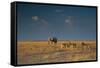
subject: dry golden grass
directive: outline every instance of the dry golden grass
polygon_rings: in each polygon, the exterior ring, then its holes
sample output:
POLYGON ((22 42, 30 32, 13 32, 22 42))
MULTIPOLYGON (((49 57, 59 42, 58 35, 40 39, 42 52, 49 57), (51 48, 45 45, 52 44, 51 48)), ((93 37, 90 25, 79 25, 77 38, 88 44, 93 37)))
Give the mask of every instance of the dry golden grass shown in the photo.
POLYGON ((49 45, 47 41, 27 41, 21 42, 20 40, 17 44, 17 56, 18 64, 33 64, 42 63, 46 63, 61 62, 65 62, 80 61, 85 61, 92 60, 96 60, 96 41, 81 41, 75 40, 77 41, 71 41, 71 43, 75 43, 76 45, 76 47, 72 47, 72 45, 69 46, 71 47, 65 47, 61 44, 64 43, 69 43, 69 41, 57 41, 59 42, 55 45, 49 45), (83 47, 81 43, 81 42, 85 42, 86 43, 88 47, 83 47))

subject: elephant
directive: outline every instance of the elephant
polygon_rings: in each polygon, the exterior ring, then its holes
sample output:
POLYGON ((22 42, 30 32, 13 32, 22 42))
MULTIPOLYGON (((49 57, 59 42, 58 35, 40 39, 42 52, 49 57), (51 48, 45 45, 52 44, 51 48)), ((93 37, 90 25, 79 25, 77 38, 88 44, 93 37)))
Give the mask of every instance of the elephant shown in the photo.
POLYGON ((57 38, 55 37, 49 37, 48 40, 48 44, 51 45, 57 44, 57 38))

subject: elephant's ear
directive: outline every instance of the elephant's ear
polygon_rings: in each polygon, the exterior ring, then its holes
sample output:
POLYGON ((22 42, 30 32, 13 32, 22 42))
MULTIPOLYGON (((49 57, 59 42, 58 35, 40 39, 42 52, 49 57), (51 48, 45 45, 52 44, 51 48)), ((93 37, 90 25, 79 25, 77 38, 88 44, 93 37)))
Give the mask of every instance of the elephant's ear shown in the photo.
POLYGON ((53 38, 50 39, 53 40, 53 38))
POLYGON ((48 37, 49 40, 51 37, 48 37))

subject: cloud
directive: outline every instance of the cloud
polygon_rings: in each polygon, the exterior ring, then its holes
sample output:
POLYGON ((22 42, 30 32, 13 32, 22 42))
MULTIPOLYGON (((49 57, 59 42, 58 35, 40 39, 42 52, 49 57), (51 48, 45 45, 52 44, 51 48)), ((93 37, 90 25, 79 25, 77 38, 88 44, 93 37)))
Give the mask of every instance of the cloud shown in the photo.
POLYGON ((63 10, 61 9, 56 9, 55 11, 59 13, 59 12, 63 12, 63 10))
POLYGON ((41 19, 41 21, 44 25, 48 25, 48 23, 45 19, 41 19))
POLYGON ((44 18, 37 16, 32 16, 32 20, 34 21, 38 21, 38 23, 41 23, 47 25, 48 23, 44 18))
POLYGON ((70 20, 68 19, 65 20, 66 23, 70 23, 70 20))
POLYGON ((71 31, 73 31, 74 27, 73 29, 74 26, 73 16, 72 18, 72 16, 68 16, 65 20, 65 22, 71 31))
POLYGON ((73 17, 72 16, 68 16, 65 20, 65 23, 73 23, 73 17))
POLYGON ((35 21, 39 20, 39 17, 37 16, 32 16, 32 20, 35 21))

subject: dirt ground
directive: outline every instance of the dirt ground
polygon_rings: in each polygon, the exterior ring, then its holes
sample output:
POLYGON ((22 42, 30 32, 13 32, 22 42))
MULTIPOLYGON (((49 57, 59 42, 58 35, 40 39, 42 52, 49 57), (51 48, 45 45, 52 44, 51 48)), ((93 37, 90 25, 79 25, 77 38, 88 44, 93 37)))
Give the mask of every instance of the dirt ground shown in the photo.
POLYGON ((19 62, 16 62, 20 65, 21 64, 31 64, 46 63, 61 62, 65 62, 80 61, 85 61, 92 60, 96 60, 96 41, 92 40, 83 40, 85 41, 76 40, 72 41, 65 40, 61 41, 58 41, 57 44, 48 44, 48 41, 19 41, 17 44, 17 61, 19 62), (84 44, 81 43, 83 42, 84 44), (74 45, 76 46, 73 46, 74 45))

